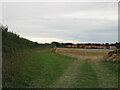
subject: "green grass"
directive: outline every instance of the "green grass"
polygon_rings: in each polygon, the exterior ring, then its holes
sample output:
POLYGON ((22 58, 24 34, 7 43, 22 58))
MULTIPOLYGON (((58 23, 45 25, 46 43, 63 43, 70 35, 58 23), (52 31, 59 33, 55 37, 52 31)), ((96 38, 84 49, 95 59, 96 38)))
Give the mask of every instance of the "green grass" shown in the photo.
POLYGON ((118 69, 117 65, 113 64, 105 63, 101 63, 97 65, 92 65, 92 68, 93 66, 95 73, 96 71, 96 75, 99 82, 99 86, 97 87, 104 88, 117 88, 118 86, 118 69))
POLYGON ((80 64, 79 68, 79 72, 76 79, 77 79, 77 82, 71 87, 78 88, 117 88, 118 86, 118 66, 114 64, 104 63, 97 63, 97 64, 90 62, 82 61, 80 64))
MULTIPOLYGON (((118 65, 105 62, 98 62, 96 63, 88 59, 89 60, 83 59, 77 59, 62 55, 55 53, 53 49, 43 48, 37 48, 39 49, 30 50, 32 51, 22 56, 21 60, 18 60, 19 64, 19 73, 12 77, 12 81, 7 84, 9 86, 4 85, 3 87, 24 88, 65 88, 117 88, 118 86, 118 65)), ((16 70, 18 70, 17 68, 16 70)))
POLYGON ((23 57, 24 59, 22 63, 20 64, 22 65, 19 73, 15 78, 14 76, 14 79, 11 84, 11 87, 40 87, 42 88, 51 86, 56 79, 59 78, 64 71, 67 67, 73 60, 73 58, 70 58, 70 57, 57 54, 50 50, 46 50, 40 51, 42 50, 38 50, 36 51, 35 51, 31 53, 27 56, 23 57))
POLYGON ((79 72, 77 76, 77 81, 74 86, 74 88, 96 88, 97 87, 98 89, 98 82, 96 74, 93 69, 92 64, 93 63, 87 62, 80 62, 79 71, 79 72))
POLYGON ((104 60, 101 62, 106 63, 116 64, 120 64, 120 61, 116 61, 108 60, 104 60))

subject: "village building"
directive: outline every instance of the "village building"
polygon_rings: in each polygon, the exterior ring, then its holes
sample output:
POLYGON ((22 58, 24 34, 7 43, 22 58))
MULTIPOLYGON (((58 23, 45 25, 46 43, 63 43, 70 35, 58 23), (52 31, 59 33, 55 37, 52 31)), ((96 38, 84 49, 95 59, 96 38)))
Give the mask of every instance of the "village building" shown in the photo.
POLYGON ((67 45, 68 48, 77 48, 77 45, 67 45))
POLYGON ((70 48, 79 48, 92 49, 116 49, 116 47, 114 46, 101 46, 89 45, 78 45, 80 46, 76 45, 68 45, 65 47, 70 48))
POLYGON ((116 46, 110 46, 110 49, 116 49, 116 46))

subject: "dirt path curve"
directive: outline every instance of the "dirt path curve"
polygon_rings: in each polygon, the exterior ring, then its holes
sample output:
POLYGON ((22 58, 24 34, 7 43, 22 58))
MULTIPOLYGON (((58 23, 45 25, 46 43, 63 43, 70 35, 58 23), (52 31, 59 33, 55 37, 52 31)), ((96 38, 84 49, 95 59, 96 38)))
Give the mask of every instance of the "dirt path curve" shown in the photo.
POLYGON ((93 88, 95 87, 100 88, 104 87, 104 88, 108 87, 109 88, 113 88, 117 87, 117 83, 118 83, 117 81, 118 77, 117 79, 117 74, 116 74, 108 68, 107 67, 107 66, 101 63, 101 61, 103 57, 102 52, 104 55, 104 52, 100 51, 98 52, 94 51, 94 52, 92 51, 93 52, 86 51, 88 52, 84 51, 79 51, 74 49, 70 50, 71 49, 59 49, 58 48, 57 53, 69 56, 75 57, 78 59, 76 60, 71 64, 69 66, 64 72, 62 76, 55 82, 53 87, 56 88, 69 88, 74 87, 73 85, 77 86, 78 87, 93 87, 93 88), (84 56, 83 54, 84 52, 84 56), (89 57, 88 55, 89 53, 89 57), (95 56, 94 54, 95 53, 95 56))
POLYGON ((54 87, 57 88, 61 88, 59 87, 64 88, 68 88, 69 87, 76 82, 76 76, 79 71, 79 67, 80 63, 79 65, 80 61, 81 60, 76 60, 70 65, 69 66, 65 71, 65 72, 57 81, 56 83, 55 81, 54 87))
MULTIPOLYGON (((67 88, 71 87, 76 84, 80 70, 81 64, 79 63, 84 62, 94 62, 95 64, 96 57, 92 57, 92 59, 90 55, 90 57, 85 55, 84 57, 84 55, 80 56, 81 53, 78 53, 80 52, 75 50, 75 52, 73 48, 73 50, 65 49, 58 49, 60 48, 56 49, 56 51, 57 53, 73 57, 77 58, 77 60, 76 60, 71 64, 69 66, 65 71, 65 73, 63 73, 63 75, 54 83, 54 87, 57 88, 67 88)), ((87 53, 85 52, 84 52, 82 53, 87 53)))

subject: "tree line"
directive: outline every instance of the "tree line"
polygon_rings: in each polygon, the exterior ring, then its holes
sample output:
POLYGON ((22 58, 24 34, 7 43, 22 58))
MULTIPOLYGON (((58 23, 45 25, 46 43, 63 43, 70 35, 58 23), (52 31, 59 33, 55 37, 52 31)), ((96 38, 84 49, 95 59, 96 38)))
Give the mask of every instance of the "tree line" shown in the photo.
POLYGON ((64 43, 56 42, 52 42, 51 44, 54 48, 54 46, 61 47, 66 47, 68 45, 77 45, 77 47, 82 46, 114 46, 119 49, 120 49, 120 42, 112 43, 76 43, 78 44, 70 43, 64 43))

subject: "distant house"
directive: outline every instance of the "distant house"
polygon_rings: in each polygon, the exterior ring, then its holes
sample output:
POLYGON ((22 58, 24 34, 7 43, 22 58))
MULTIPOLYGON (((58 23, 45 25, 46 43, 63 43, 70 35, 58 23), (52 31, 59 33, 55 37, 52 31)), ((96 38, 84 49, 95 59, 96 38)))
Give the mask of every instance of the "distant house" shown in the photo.
POLYGON ((67 45, 66 47, 71 48, 71 45, 67 45))
POLYGON ((116 49, 116 46, 110 46, 110 49, 116 49))
POLYGON ((101 46, 100 49, 109 49, 109 47, 107 46, 101 46))
POLYGON ((77 45, 67 45, 68 48, 77 48, 77 45))
POLYGON ((70 48, 79 48, 92 49, 116 49, 116 47, 114 46, 105 46, 99 45, 101 46, 91 45, 68 45, 65 47, 70 48))
POLYGON ((77 45, 72 45, 73 48, 77 48, 77 45))
POLYGON ((85 46, 84 45, 80 45, 79 48, 85 48, 85 46))
POLYGON ((89 45, 83 45, 78 47, 80 47, 80 48, 93 49, 109 49, 111 47, 109 46, 101 46, 89 45))

